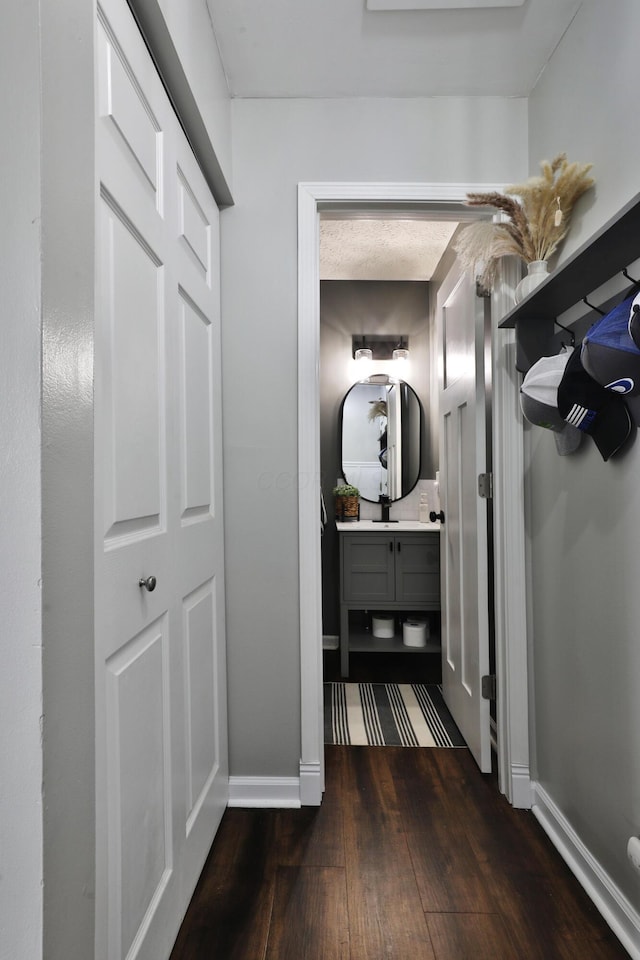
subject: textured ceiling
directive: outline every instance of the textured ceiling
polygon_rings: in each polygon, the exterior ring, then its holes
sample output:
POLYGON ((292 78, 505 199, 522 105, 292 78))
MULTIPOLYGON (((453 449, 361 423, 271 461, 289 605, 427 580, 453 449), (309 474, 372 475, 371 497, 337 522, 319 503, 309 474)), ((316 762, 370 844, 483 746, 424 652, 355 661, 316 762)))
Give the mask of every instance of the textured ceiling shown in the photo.
POLYGON ((320 220, 320 278, 324 280, 413 280, 424 281, 430 279, 457 226, 453 221, 349 219, 320 220))
POLYGON ((501 6, 484 9, 417 9, 384 11, 367 9, 366 0, 207 0, 231 96, 259 98, 318 97, 408 97, 433 96, 528 96, 555 47, 581 4, 581 0, 525 0, 520 6, 501 6))
POLYGON ((432 10, 436 9, 491 8, 509 6, 522 6, 527 0, 366 0, 367 9, 383 11, 398 10, 432 10))

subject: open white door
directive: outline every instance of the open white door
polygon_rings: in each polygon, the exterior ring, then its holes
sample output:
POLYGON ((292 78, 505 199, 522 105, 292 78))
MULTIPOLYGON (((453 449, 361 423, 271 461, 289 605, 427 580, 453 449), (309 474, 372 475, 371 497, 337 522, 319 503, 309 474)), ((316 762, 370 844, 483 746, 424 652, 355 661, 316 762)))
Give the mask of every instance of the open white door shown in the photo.
POLYGON ((476 297, 473 279, 454 268, 439 290, 437 300, 438 337, 441 354, 439 396, 440 464, 440 499, 445 518, 441 533, 442 622, 442 662, 444 698, 481 771, 491 771, 490 720, 489 701, 482 698, 482 675, 489 673, 487 502, 478 496, 478 474, 485 471, 486 451, 484 358, 484 301, 476 297))
POLYGON ((218 210, 124 0, 106 0, 98 8, 98 114, 96 124, 97 285, 95 348, 95 448, 96 894, 96 960, 166 960, 228 799, 222 501, 218 210))

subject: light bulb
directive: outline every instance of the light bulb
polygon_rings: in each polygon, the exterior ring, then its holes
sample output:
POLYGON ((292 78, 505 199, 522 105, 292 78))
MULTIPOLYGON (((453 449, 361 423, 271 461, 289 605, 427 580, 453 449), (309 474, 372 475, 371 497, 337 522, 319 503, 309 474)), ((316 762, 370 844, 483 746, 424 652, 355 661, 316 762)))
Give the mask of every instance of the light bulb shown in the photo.
POLYGON ((366 360, 371 361, 373 358, 373 353, 371 349, 367 348, 360 348, 355 351, 354 358, 359 361, 366 360))
POLYGON ((392 359, 395 361, 399 360, 403 361, 407 361, 409 358, 409 353, 408 349, 398 348, 393 350, 392 359))

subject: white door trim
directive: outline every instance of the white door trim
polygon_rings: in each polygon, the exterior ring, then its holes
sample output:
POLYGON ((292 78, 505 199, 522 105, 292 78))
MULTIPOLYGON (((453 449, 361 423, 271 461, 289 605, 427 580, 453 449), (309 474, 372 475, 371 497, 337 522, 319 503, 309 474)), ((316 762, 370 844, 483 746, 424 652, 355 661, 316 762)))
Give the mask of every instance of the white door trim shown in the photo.
MULTIPOLYGON (((300 792, 302 805, 319 805, 324 787, 323 736, 321 567, 320 533, 319 314, 319 206, 335 203, 463 203, 468 192, 501 190, 501 184, 308 182, 298 185, 298 439, 301 731, 300 792)), ((521 798, 529 795, 526 632, 519 627, 525 624, 524 522, 522 504, 522 434, 519 420, 512 414, 519 398, 514 366, 506 367, 511 354, 499 347, 503 331, 494 338, 494 357, 498 387, 494 392, 494 441, 500 455, 493 468, 500 471, 494 509, 499 548, 495 557, 495 578, 498 585, 506 584, 508 571, 509 592, 497 589, 496 600, 504 609, 496 609, 496 664, 499 689, 498 744, 501 788, 512 803, 525 806, 521 798), (511 458, 509 442, 515 440, 515 459, 511 458), (514 624, 519 632, 513 635, 514 624)), ((505 314, 508 286, 494 294, 494 317, 505 314)))
POLYGON ((495 615, 499 786, 513 806, 528 809, 532 804, 532 787, 530 774, 528 668, 526 601, 524 498, 524 452, 523 423, 519 400, 519 385, 515 362, 515 333, 512 329, 495 332, 498 321, 513 306, 513 292, 522 272, 515 257, 503 260, 501 279, 492 296, 493 424, 495 615))

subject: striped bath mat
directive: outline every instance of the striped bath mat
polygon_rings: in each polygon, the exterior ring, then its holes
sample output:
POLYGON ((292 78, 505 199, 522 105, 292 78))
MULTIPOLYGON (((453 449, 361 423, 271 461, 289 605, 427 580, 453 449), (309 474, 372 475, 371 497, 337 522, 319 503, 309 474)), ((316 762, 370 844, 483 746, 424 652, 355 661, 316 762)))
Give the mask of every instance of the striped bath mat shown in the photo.
POLYGON ((443 700, 440 686, 434 684, 354 683, 333 682, 324 684, 324 743, 338 745, 361 745, 435 747, 462 747, 466 745, 443 700))

